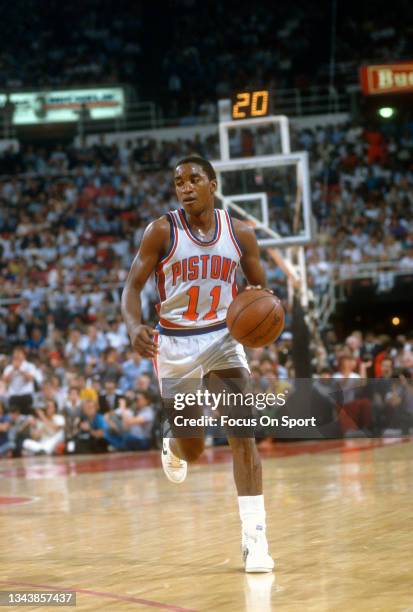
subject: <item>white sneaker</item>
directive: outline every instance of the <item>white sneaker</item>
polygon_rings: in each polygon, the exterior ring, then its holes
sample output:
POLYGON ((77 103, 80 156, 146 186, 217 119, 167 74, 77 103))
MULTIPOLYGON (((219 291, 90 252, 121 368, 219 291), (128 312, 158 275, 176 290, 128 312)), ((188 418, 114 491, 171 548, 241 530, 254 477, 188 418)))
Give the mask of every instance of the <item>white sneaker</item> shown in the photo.
POLYGON ((268 551, 268 545, 264 530, 259 525, 254 534, 246 533, 244 531, 242 538, 242 546, 243 558, 245 566, 245 571, 248 573, 264 573, 271 572, 274 568, 274 562, 268 551))
POLYGON ((163 444, 161 456, 162 464, 165 474, 170 481, 176 484, 180 484, 186 479, 187 473, 187 462, 174 455, 170 448, 170 438, 163 438, 163 444))

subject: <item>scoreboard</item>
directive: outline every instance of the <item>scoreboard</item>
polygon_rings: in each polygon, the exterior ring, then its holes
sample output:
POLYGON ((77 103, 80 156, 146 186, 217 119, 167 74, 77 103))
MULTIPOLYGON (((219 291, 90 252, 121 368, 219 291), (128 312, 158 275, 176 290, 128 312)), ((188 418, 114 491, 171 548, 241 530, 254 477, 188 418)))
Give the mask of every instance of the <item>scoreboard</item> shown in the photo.
POLYGON ((268 90, 259 90, 257 91, 243 91, 234 93, 231 100, 231 112, 233 120, 244 120, 246 119, 264 117, 270 114, 270 96, 268 90))

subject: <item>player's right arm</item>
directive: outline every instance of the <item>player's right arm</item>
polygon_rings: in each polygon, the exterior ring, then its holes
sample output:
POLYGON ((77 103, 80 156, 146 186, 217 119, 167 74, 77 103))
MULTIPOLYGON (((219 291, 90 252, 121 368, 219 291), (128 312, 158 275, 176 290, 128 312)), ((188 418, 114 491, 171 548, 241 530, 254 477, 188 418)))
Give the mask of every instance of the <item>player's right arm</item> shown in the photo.
POLYGON ((142 324, 141 315, 141 301, 140 294, 149 277, 156 267, 159 261, 167 251, 170 239, 170 225, 165 216, 149 224, 145 232, 139 250, 132 264, 122 293, 121 308, 133 349, 144 357, 151 358, 156 355, 156 347, 153 340, 156 330, 147 325, 142 324))

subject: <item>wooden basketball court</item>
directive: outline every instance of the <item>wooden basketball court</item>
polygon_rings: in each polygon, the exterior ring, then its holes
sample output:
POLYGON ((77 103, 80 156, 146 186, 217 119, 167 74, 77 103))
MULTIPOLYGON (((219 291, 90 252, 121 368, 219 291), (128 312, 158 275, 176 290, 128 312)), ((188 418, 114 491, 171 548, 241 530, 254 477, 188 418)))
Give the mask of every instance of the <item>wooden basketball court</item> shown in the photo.
POLYGON ((192 467, 186 483, 174 487, 162 474, 158 453, 62 458, 11 459, 0 462, 0 511, 1 563, 0 590, 60 590, 70 588, 77 592, 77 610, 245 611, 404 611, 413 610, 413 465, 411 440, 352 440, 278 444, 265 454, 264 465, 269 542, 276 561, 276 575, 245 576, 241 565, 238 509, 231 471, 229 449, 207 450, 203 463, 192 467))

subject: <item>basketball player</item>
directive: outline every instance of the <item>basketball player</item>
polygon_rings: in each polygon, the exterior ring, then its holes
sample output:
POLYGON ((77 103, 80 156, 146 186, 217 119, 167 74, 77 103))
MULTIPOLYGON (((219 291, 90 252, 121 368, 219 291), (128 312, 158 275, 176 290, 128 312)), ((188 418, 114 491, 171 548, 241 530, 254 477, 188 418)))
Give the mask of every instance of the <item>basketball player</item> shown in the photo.
MULTIPOLYGON (((231 337, 226 326, 226 312, 236 293, 236 269, 240 264, 250 286, 265 286, 266 280, 254 231, 246 224, 236 219, 232 220, 226 211, 214 208, 214 194, 217 188, 216 174, 211 164, 202 157, 190 156, 177 163, 174 178, 177 197, 182 208, 168 213, 150 224, 145 231, 139 250, 132 264, 122 296, 122 310, 133 348, 144 357, 153 359, 162 391, 162 380, 172 379, 216 377, 223 380, 239 380, 240 388, 245 388, 249 375, 249 368, 243 347, 231 337), (157 330, 142 324, 140 294, 146 282, 155 270, 160 298, 160 321, 157 330)), ((253 438, 227 437, 233 454, 233 468, 242 525, 242 548, 246 572, 271 572, 275 564, 268 552, 265 528, 265 512, 262 488, 262 472, 260 458, 253 438)), ((195 461, 203 453, 204 441, 203 436, 167 438, 163 439, 162 462, 165 473, 170 481, 180 484, 186 478, 187 464, 195 461)))

